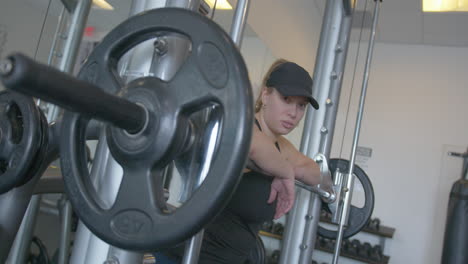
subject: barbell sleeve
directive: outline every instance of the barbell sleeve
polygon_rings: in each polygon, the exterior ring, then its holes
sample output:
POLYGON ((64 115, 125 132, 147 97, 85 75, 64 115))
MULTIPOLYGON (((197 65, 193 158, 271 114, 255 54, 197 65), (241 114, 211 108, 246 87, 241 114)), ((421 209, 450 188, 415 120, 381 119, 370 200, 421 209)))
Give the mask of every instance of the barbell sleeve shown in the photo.
POLYGON ((303 183, 299 181, 295 180, 295 185, 299 187, 309 191, 317 194, 323 198, 325 199, 325 201, 330 203, 334 201, 335 199, 335 195, 318 187, 314 186, 310 186, 303 183))
POLYGON ((0 79, 6 88, 50 102, 70 111, 77 112, 89 117, 110 123, 131 133, 135 133, 144 127, 146 121, 145 110, 137 104, 105 92, 100 88, 93 84, 78 79, 51 67, 36 62, 24 55, 17 53, 10 56, 6 59, 0 62, 0 79))

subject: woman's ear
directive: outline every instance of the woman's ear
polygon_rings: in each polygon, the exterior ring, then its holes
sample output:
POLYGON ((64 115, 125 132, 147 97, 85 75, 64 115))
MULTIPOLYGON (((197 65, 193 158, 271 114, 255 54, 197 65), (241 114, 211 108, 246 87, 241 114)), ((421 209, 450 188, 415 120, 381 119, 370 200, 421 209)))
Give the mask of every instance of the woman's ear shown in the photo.
POLYGON ((265 86, 264 85, 261 91, 261 96, 262 104, 265 105, 267 101, 267 98, 270 93, 268 92, 268 88, 265 86))

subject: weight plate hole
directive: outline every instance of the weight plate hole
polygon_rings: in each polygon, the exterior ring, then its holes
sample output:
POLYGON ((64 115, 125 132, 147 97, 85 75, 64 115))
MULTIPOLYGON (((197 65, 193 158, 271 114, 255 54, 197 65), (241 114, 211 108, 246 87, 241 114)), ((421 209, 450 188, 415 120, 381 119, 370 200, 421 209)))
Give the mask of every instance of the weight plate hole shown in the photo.
POLYGON ((13 103, 7 106, 7 115, 9 122, 10 120, 11 128, 12 141, 14 144, 18 144, 22 141, 24 127, 23 116, 19 107, 16 103, 13 103))

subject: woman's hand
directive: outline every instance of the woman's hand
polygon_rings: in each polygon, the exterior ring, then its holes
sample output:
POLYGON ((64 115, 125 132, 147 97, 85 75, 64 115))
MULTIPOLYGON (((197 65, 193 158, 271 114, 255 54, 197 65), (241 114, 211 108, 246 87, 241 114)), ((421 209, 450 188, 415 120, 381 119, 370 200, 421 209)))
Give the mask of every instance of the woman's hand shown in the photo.
POLYGON ((275 177, 271 185, 271 190, 269 198, 267 203, 271 203, 277 200, 276 212, 274 218, 277 219, 279 218, 289 211, 293 206, 295 198, 295 187, 294 178, 283 178, 275 177))

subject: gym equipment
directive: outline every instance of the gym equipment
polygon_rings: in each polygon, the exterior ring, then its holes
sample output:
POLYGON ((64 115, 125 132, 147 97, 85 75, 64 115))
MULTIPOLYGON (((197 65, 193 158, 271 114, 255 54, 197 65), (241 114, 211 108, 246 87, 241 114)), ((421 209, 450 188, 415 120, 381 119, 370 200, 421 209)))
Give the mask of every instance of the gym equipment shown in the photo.
POLYGON ((383 251, 380 245, 376 245, 370 249, 369 254, 369 259, 370 259, 376 262, 382 262, 383 258, 383 251))
POLYGON ((464 153, 456 153, 450 152, 449 155, 463 158, 463 162, 461 178, 454 183, 451 189, 447 212, 447 217, 445 230, 443 250, 441 263, 446 263, 457 264, 468 263, 468 214, 468 150, 464 153))
MULTIPOLYGON (((321 35, 314 74, 313 97, 326 106, 318 111, 309 111, 305 119, 303 135, 301 142, 301 150, 305 155, 312 157, 318 153, 329 157, 333 138, 340 93, 352 25, 352 18, 353 12, 349 12, 350 5, 346 5, 346 1, 334 0, 328 0, 326 4, 323 18, 321 35)), ((305 264, 311 262, 315 240, 321 228, 318 224, 322 205, 322 197, 311 195, 300 190, 296 193, 300 199, 288 215, 288 224, 283 238, 281 259, 280 263, 284 264, 291 263, 298 263, 305 264)), ((374 17, 369 42, 367 58, 365 66, 363 82, 350 157, 349 161, 350 165, 346 175, 353 175, 356 151, 359 141, 359 135, 364 108, 370 66, 380 5, 381 1, 375 1, 374 17)), ((337 194, 338 205, 334 215, 339 218, 338 229, 332 237, 336 237, 336 245, 333 256, 333 264, 337 263, 340 251, 341 242, 344 237, 344 233, 352 230, 353 223, 347 222, 350 209, 350 205, 353 188, 354 177, 347 177, 339 191, 343 190, 342 194, 337 194)))
POLYGON ((272 228, 272 233, 275 234, 282 236, 284 231, 284 227, 282 223, 275 223, 272 228))
MULTIPOLYGON (((374 192, 371 181, 365 172, 358 166, 354 166, 354 174, 356 178, 361 184, 363 188, 365 201, 364 202, 364 206, 361 208, 351 205, 346 228, 343 234, 343 238, 348 238, 356 234, 366 226, 372 214, 375 201, 374 192)), ((342 159, 330 159, 329 164, 334 180, 338 177, 342 177, 340 173, 349 170, 349 161, 342 159)), ((338 235, 338 231, 331 230, 319 225, 317 232, 321 236, 331 239, 336 239, 338 235)))
POLYGON ((361 248, 361 244, 359 240, 357 239, 353 239, 351 242, 349 249, 349 251, 350 255, 357 256, 358 256, 360 248, 361 248))
POLYGON ((370 249, 371 251, 372 247, 369 242, 364 242, 361 246, 358 251, 358 256, 362 257, 360 258, 365 258, 365 259, 369 258, 370 254, 370 249))
POLYGON ((256 239, 256 247, 252 249, 249 255, 249 258, 248 263, 251 264, 266 264, 266 254, 265 247, 261 238, 257 234, 256 239))
POLYGON ((333 182, 326 157, 322 154, 316 154, 313 159, 320 165, 321 179, 321 183, 317 186, 310 186, 303 183, 299 181, 295 180, 295 185, 301 188, 317 194, 320 196, 325 203, 329 204, 331 203, 332 205, 336 203, 336 189, 342 188, 339 186, 333 185, 333 182))
POLYGON ((35 174, 30 171, 34 171, 34 164, 38 164, 38 161, 41 160, 40 149, 43 142, 43 119, 32 98, 12 91, 2 91, 0 94, 0 188, 0 194, 4 193, 15 187, 19 186, 25 183, 35 174))
POLYGON ((264 230, 262 231, 273 233, 272 231, 274 224, 273 220, 269 220, 271 221, 267 221, 262 224, 261 230, 264 230))
POLYGON ((378 218, 373 218, 375 219, 370 219, 370 220, 367 225, 368 228, 372 230, 377 231, 380 229, 380 219, 378 218))
POLYGON ((60 148, 62 173, 64 177, 67 194, 79 217, 91 231, 105 241, 121 248, 135 250, 155 250, 174 246, 195 234, 224 206, 238 182, 247 157, 252 125, 252 109, 251 90, 246 67, 236 47, 220 27, 213 22, 193 12, 175 8, 152 10, 135 16, 124 22, 111 31, 95 49, 80 72, 78 80, 48 67, 37 64, 20 55, 9 56, 9 62, 14 67, 1 78, 7 88, 18 90, 60 105, 66 109, 82 113, 66 112, 63 120, 60 148), (172 212, 167 212, 163 194, 160 173, 167 164, 190 147, 192 134, 187 116, 205 107, 213 107, 217 114, 216 143, 209 169, 203 183, 181 207, 172 212), (152 77, 136 79, 125 87, 121 87, 121 81, 115 73, 118 60, 124 53, 139 43, 157 35, 161 31, 177 32, 186 36, 192 41, 192 52, 173 79, 168 82, 152 77), (109 210, 102 207, 89 179, 84 147, 86 126, 91 117, 113 124, 106 127, 107 139, 112 155, 123 168, 124 176, 115 202, 109 210), (120 97, 111 94, 119 92, 120 97))
POLYGON ((280 256, 280 251, 278 250, 274 250, 271 255, 269 259, 268 264, 277 264, 279 262, 280 256))

